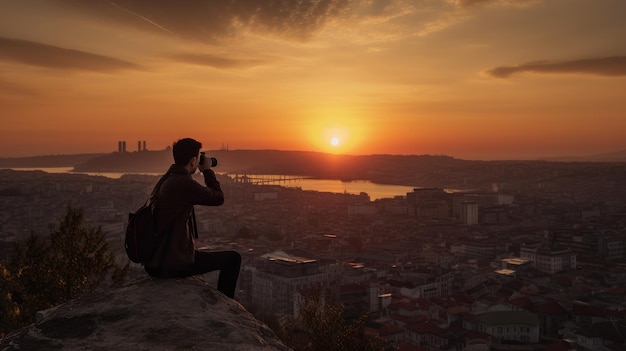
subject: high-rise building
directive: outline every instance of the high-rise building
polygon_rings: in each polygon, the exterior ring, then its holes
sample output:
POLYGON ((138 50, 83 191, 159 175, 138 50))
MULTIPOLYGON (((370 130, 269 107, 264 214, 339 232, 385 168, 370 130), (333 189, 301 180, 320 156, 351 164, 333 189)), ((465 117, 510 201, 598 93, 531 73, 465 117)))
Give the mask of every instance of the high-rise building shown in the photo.
POLYGON ((121 153, 126 152, 126 142, 124 141, 118 141, 118 152, 121 153))
POLYGON ((461 223, 467 225, 474 225, 478 224, 478 203, 471 201, 467 201, 462 203, 461 202, 460 221, 461 223))
POLYGON ((137 150, 138 152, 145 151, 147 150, 146 145, 146 141, 138 141, 137 144, 137 150))

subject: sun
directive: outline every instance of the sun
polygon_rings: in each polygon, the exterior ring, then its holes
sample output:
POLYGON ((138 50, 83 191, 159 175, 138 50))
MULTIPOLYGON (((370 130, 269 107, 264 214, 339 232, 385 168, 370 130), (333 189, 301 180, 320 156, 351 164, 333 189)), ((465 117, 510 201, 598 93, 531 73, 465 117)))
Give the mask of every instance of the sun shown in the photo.
POLYGON ((313 111, 313 115, 307 122, 302 124, 303 132, 308 138, 309 147, 316 151, 325 152, 333 154, 349 154, 357 152, 365 135, 365 128, 362 120, 355 117, 353 112, 345 109, 324 109, 313 111))

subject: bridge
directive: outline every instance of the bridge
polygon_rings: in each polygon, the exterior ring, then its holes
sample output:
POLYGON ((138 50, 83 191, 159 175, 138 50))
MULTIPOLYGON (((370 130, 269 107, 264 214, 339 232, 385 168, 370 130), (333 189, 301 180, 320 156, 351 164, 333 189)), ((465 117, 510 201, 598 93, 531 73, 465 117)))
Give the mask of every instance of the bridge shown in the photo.
POLYGON ((252 184, 258 185, 267 184, 279 184, 283 183, 296 182, 305 179, 312 179, 312 177, 308 176, 277 175, 259 175, 237 174, 229 174, 228 176, 232 179, 237 183, 252 184))

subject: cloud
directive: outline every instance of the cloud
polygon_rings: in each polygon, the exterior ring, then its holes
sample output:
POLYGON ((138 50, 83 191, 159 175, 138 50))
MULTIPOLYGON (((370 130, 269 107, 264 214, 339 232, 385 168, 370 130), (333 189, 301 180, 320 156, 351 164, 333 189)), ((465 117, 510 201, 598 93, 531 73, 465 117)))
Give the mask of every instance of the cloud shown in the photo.
POLYGON ((79 70, 101 72, 109 72, 132 69, 141 71, 142 67, 134 63, 110 57, 77 50, 63 48, 20 39, 4 38, 0 37, 0 60, 11 61, 36 66, 54 69, 71 70, 79 70))
MULTIPOLYGON (((377 40, 390 40, 416 34, 425 35, 456 23, 474 8, 492 5, 523 6, 543 0, 448 0, 444 1, 422 0, 232 0, 224 1, 190 0, 181 1, 167 0, 92 0, 88 1, 54 0, 65 8, 110 26, 137 29, 168 37, 207 44, 219 45, 251 34, 255 37, 269 37, 298 42, 307 42, 330 25, 339 24, 342 28, 339 35, 360 36, 362 26, 375 25, 378 29, 377 40), (403 28, 402 23, 413 17, 411 28, 403 28)), ((363 39, 372 40, 371 31, 363 39)))
POLYGON ((178 1, 166 0, 117 0, 113 1, 105 0, 76 1, 70 0, 58 0, 63 5, 105 20, 111 23, 127 25, 187 39, 205 42, 214 42, 232 37, 243 31, 255 31, 291 39, 306 39, 323 27, 327 22, 348 12, 352 3, 358 0, 290 0, 286 1, 270 0, 241 0, 219 1, 195 0, 178 1))
POLYGON ((514 74, 526 72, 551 74, 555 73, 576 74, 587 74, 612 77, 617 76, 626 76, 626 56, 614 56, 610 57, 575 60, 558 62, 549 62, 545 61, 528 63, 516 66, 501 66, 487 71, 487 74, 497 78, 507 78, 514 74))
POLYGON ((27 87, 9 80, 4 79, 0 78, 0 98, 4 96, 18 96, 35 97, 40 94, 36 91, 27 87))
POLYGON ((477 13, 482 9, 487 7, 514 8, 518 9, 531 7, 541 3, 543 0, 455 0, 433 1, 423 1, 416 5, 416 0, 412 0, 413 2, 404 1, 405 9, 410 9, 415 14, 425 14, 421 21, 413 24, 417 29, 414 33, 419 36, 426 36, 432 33, 437 32, 472 18, 477 13))
POLYGON ((179 61, 200 65, 213 67, 223 69, 249 68, 264 64, 266 61, 254 59, 235 59, 222 57, 209 54, 194 54, 189 53, 183 54, 174 55, 173 58, 179 61))
POLYGON ((450 0, 450 2, 460 7, 469 7, 498 2, 498 0, 450 0))
POLYGON ((454 5, 459 8, 470 8, 482 6, 495 5, 514 6, 519 7, 523 7, 536 4, 541 2, 543 0, 447 0, 454 5))

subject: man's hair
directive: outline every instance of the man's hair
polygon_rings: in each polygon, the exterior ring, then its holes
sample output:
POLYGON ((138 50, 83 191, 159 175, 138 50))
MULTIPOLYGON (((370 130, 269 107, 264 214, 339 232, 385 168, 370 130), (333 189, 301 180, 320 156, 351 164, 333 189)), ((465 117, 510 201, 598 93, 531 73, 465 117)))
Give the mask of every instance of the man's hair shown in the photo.
POLYGON ((190 138, 185 138, 174 142, 172 149, 175 164, 186 166, 193 157, 197 157, 202 146, 200 142, 190 138))

